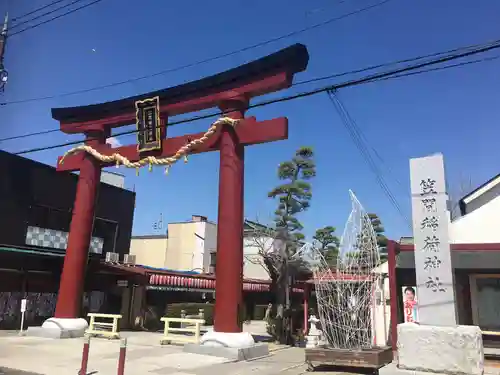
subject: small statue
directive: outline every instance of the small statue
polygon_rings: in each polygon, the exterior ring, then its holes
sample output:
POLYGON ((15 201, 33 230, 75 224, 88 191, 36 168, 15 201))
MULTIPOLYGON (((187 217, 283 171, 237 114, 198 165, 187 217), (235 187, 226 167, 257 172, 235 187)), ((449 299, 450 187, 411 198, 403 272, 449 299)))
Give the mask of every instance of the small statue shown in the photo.
POLYGON ((315 315, 311 315, 308 320, 309 324, 310 322, 309 335, 316 336, 321 332, 317 327, 317 323, 321 322, 320 321, 315 315))
POLYGON ((323 334, 321 330, 317 328, 318 323, 320 323, 320 321, 315 315, 311 315, 309 319, 310 326, 308 334, 306 338, 306 348, 315 348, 320 346, 324 344, 324 342, 323 337, 322 339, 323 334))
POLYGON ((271 319, 272 304, 270 303, 269 303, 267 308, 265 314, 264 320, 269 323, 271 319))

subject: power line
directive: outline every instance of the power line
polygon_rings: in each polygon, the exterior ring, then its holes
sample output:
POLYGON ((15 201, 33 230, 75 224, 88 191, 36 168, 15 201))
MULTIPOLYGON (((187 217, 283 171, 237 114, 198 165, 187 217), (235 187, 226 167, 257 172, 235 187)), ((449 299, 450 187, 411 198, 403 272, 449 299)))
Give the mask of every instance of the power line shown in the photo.
MULTIPOLYGON (((57 8, 41 14, 41 15, 36 16, 27 20, 17 23, 16 23, 10 28, 11 30, 17 28, 22 25, 25 24, 29 23, 41 18, 45 17, 58 11, 78 3, 84 1, 82 0, 74 0, 73 2, 63 5, 57 8)), ((56 2, 57 3, 60 1, 56 2)))
POLYGON ((338 113, 344 126, 348 132, 354 144, 362 156, 368 166, 375 175, 377 181, 390 202, 404 220, 407 225, 411 228, 411 221, 401 208, 397 200, 394 196, 386 182, 378 166, 373 159, 366 145, 361 131, 340 99, 333 90, 331 91, 327 91, 328 98, 338 113))
POLYGON ((93 2, 83 5, 77 8, 75 8, 62 14, 53 17, 49 19, 36 24, 25 28, 11 34, 10 33, 10 37, 24 32, 35 28, 48 23, 54 21, 63 17, 71 14, 95 4, 96 4, 102 1, 103 0, 94 0, 93 2))
MULTIPOLYGON (((362 13, 383 5, 394 0, 384 0, 380 2, 327 20, 274 38, 225 53, 176 67, 145 75, 138 77, 112 83, 91 88, 74 91, 65 93, 8 102, 0 103, 0 105, 20 104, 35 101, 47 100, 86 93, 106 89, 151 78, 179 71, 232 56, 241 53, 292 37, 296 36, 315 29, 326 26, 334 22, 362 13)), ((25 31, 25 28, 19 32, 25 31)), ((98 0, 94 2, 97 2, 102 0, 98 0)))
MULTIPOLYGON (((383 175, 375 162, 371 156, 367 146, 370 146, 374 154, 384 163, 383 159, 373 145, 369 145, 362 131, 358 126, 336 92, 328 91, 328 95, 330 100, 334 105, 344 125, 348 131, 355 145, 358 149, 375 176, 381 188, 393 206, 398 212, 410 229, 412 228, 412 221, 403 211, 397 200, 384 179, 383 175)), ((455 67, 464 66, 476 63, 500 59, 500 55, 450 65, 443 67, 432 68, 416 72, 411 72, 404 74, 400 74, 378 80, 377 81, 392 79, 401 78, 424 73, 433 72, 455 67)), ((402 187, 400 180, 393 176, 394 180, 402 187)), ((387 169, 391 172, 390 168, 387 169)))
POLYGON ((399 74, 393 76, 381 78, 375 81, 381 81, 393 79, 401 78, 433 72, 440 71, 452 68, 465 66, 483 62, 487 62, 496 60, 500 58, 500 54, 496 56, 493 56, 485 58, 468 61, 449 65, 442 67, 429 68, 424 70, 414 72, 410 72, 399 74))
POLYGON ((40 11, 53 6, 67 0, 57 0, 41 7, 37 8, 34 10, 17 17, 15 17, 11 20, 14 22, 33 14, 34 14, 40 11))
MULTIPOLYGON (((249 106, 249 109, 261 107, 272 104, 285 102, 301 98, 312 96, 323 92, 334 91, 341 89, 379 81, 398 75, 400 77, 409 76, 412 71, 426 67, 481 53, 500 48, 500 44, 498 41, 496 44, 461 53, 432 60, 425 62, 374 74, 367 76, 339 83, 283 97, 260 102, 249 106)), ((25 150, 15 153, 16 155, 20 155, 69 146, 80 144, 83 141, 78 141, 68 142, 60 144, 25 150)), ((220 116, 222 112, 217 112, 209 114, 197 116, 167 124, 167 126, 171 126, 220 116)), ((113 135, 113 137, 118 137, 131 134, 135 134, 139 130, 130 130, 113 135)), ((450 67, 464 66, 470 62, 465 62, 460 64, 456 64, 450 67)), ((479 60, 478 62, 485 60, 479 60)))
MULTIPOLYGON (((257 103, 249 106, 249 109, 265 106, 271 104, 289 101, 318 94, 320 93, 358 85, 393 78, 390 76, 400 73, 443 62, 443 60, 450 60, 452 57, 446 57, 448 58, 431 61, 425 63, 394 70, 390 72, 384 72, 359 79, 345 82, 336 85, 332 85, 284 97, 257 103)), ((56 145, 30 149, 15 153, 18 155, 25 154, 69 146, 80 144, 82 141, 73 141, 56 145)), ((198 120, 213 118, 221 115, 221 112, 216 112, 211 114, 196 116, 186 119, 173 122, 166 126, 170 126, 197 121, 198 120)), ((133 134, 139 132, 136 130, 122 132, 112 136, 116 137, 133 134)), ((482 53, 484 49, 478 51, 474 51, 458 55, 453 58, 457 59, 473 53, 482 53)), ((471 62, 463 62, 465 63, 451 65, 450 68, 466 65, 471 62)), ((411 75, 411 73, 398 75, 399 78, 411 75)), ((476 63, 484 60, 475 60, 476 63)), ((449 67, 443 67, 440 69, 445 69, 449 67)), ((414 73, 424 73, 424 71, 414 73)), ((499 48, 499 45, 493 48, 499 48)), ((427 71, 433 71, 431 68, 427 71)))
MULTIPOLYGON (((291 87, 295 87, 297 86, 329 79, 343 76, 367 71, 375 69, 380 67, 393 65, 399 62, 392 62, 394 63, 381 64, 364 68, 351 71, 347 72, 344 72, 323 77, 315 78, 303 81, 300 81, 292 84, 291 87)), ((23 134, 2 138, 0 139, 0 143, 13 140, 36 136, 45 135, 56 132, 60 132, 60 127, 35 132, 23 134)), ((409 61, 408 59, 403 61, 409 61)), ((77 130, 78 126, 75 127, 77 130)))
MULTIPOLYGON (((437 52, 405 59, 370 66, 349 71, 325 76, 297 82, 291 85, 292 87, 321 81, 364 72, 377 69, 425 59, 454 53, 461 51, 469 51, 473 49, 494 43, 494 41, 486 44, 479 44, 456 48, 445 51, 437 52)), ((30 133, 2 138, 0 139, 0 143, 4 142, 28 137, 44 135, 60 131, 59 127, 30 133)), ((434 68, 438 70, 455 66, 444 66, 446 67, 434 68)), ((473 61, 471 62, 467 62, 467 64, 474 63, 480 61, 473 61)), ((416 72, 413 74, 418 74, 421 72, 416 72)))

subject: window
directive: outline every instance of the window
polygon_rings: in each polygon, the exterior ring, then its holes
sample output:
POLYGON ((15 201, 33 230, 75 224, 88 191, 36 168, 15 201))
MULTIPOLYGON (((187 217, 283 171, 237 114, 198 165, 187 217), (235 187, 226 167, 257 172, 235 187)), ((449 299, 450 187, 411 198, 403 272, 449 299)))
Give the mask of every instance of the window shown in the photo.
POLYGON ((28 225, 30 226, 48 229, 59 230, 59 231, 68 232, 71 220, 71 212, 40 205, 32 205, 30 209, 28 216, 28 225))
POLYGON ((210 268, 214 268, 213 269, 215 273, 216 261, 216 252, 212 252, 211 254, 210 252, 210 268))
POLYGON ((471 275, 471 291, 473 315, 474 324, 479 326, 482 330, 489 331, 500 331, 500 325, 499 321, 500 317, 500 309, 497 302, 500 295, 500 275, 471 275))
POLYGON ((118 223, 106 220, 99 218, 95 218, 94 223, 93 232, 92 236, 103 240, 102 252, 117 252, 120 250, 115 248, 115 242, 117 238, 118 234, 118 223))
POLYGON ((48 224, 47 228, 52 229, 58 230, 66 232, 69 232, 69 229, 71 221, 71 213, 60 210, 49 209, 48 220, 48 224))
POLYGON ((28 225, 31 226, 43 228, 46 228, 48 224, 49 211, 46 207, 40 206, 30 206, 30 210, 28 216, 28 225))

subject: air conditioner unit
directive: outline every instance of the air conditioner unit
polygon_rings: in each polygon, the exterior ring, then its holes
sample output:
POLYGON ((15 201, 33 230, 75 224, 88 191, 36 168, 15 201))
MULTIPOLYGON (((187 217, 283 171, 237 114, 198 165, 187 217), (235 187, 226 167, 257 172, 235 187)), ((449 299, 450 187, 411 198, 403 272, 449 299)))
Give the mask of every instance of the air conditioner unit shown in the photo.
POLYGON ((136 255, 129 254, 125 254, 124 256, 123 263, 126 265, 135 265, 136 263, 136 255))
POLYGON ((119 254, 117 253, 111 252, 107 252, 106 255, 105 261, 111 263, 118 263, 119 261, 119 254))

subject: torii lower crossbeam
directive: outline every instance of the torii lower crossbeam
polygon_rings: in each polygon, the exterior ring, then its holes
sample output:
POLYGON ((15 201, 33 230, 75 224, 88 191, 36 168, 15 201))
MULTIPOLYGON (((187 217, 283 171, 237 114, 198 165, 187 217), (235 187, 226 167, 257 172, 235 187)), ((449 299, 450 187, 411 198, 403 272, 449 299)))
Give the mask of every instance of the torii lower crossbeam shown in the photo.
MULTIPOLYGON (((243 146, 248 146, 288 139, 288 122, 286 118, 281 118, 258 122, 255 117, 249 117, 240 121, 236 131, 239 143, 243 146)), ((178 150, 192 140, 197 139, 202 137, 204 133, 193 134, 163 139, 162 144, 162 151, 157 153, 150 153, 158 158, 172 156, 178 150)), ((142 159, 137 150, 137 145, 130 145, 117 148, 112 148, 109 144, 101 143, 93 147, 100 153, 104 155, 111 155, 117 153, 134 162, 142 159)), ((79 171, 85 155, 82 153, 67 156, 62 164, 58 162, 57 167, 57 171, 79 171)), ((190 154, 196 154, 214 151, 219 151, 219 146, 220 130, 214 135, 208 141, 192 151, 190 154)), ((105 167, 113 166, 113 163, 101 163, 100 166, 105 167)))

